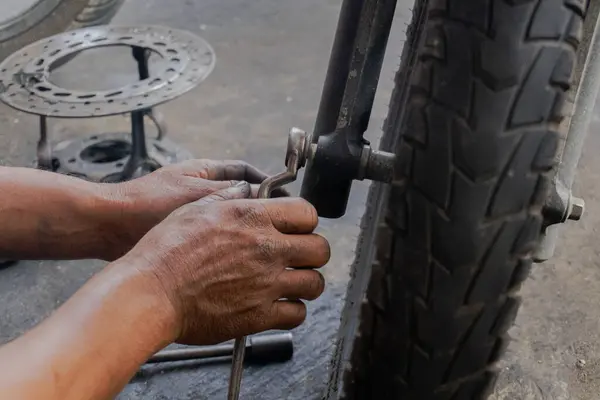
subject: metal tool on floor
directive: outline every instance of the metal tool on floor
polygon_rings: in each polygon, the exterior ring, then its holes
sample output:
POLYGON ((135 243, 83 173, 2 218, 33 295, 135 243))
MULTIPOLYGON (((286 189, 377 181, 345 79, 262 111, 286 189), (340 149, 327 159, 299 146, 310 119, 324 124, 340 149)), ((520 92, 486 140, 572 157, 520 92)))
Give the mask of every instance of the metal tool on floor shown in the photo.
MULTIPOLYGON (((287 361, 291 359, 293 355, 293 335, 288 332, 254 336, 247 340, 245 351, 245 361, 257 364, 278 363, 287 361)), ((145 364, 151 364, 192 360, 196 360, 232 356, 234 349, 234 343, 226 343, 212 346, 191 347, 182 349, 168 350, 161 351, 149 359, 145 364)))
MULTIPOLYGON (((297 176, 298 170, 306 165, 307 160, 310 158, 313 148, 311 135, 297 128, 292 128, 289 135, 285 163, 286 167, 286 171, 269 178, 263 182, 259 189, 258 198, 269 198, 272 192, 276 189, 296 180, 297 176)), ((243 373, 243 367, 247 345, 246 337, 242 337, 235 341, 232 366, 229 384, 228 400, 238 400, 240 395, 241 382, 243 373)))

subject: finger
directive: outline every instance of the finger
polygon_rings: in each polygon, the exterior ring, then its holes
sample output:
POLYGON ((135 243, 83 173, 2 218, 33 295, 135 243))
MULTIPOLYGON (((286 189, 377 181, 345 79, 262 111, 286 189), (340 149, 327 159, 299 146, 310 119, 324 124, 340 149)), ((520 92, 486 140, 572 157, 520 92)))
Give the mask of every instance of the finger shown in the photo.
POLYGON ((301 325, 306 320, 307 312, 306 305, 300 301, 277 301, 273 303, 269 320, 271 329, 280 330, 291 330, 301 325))
POLYGON ((218 181, 214 181, 202 179, 188 177, 186 182, 190 187, 195 188, 200 188, 205 191, 213 192, 229 188, 241 182, 246 182, 238 180, 218 181))
POLYGON ((302 235, 286 235, 285 237, 289 244, 289 248, 287 252, 289 267, 306 268, 319 268, 324 266, 329 262, 331 255, 330 243, 324 237, 317 234, 304 234, 302 235))
POLYGON ((325 289, 325 280, 322 274, 314 270, 285 270, 277 279, 280 290, 280 294, 281 298, 293 300, 314 300, 320 297, 323 293, 325 289))
POLYGON ((212 203, 220 201, 239 199, 249 198, 251 194, 250 184, 246 182, 240 182, 232 186, 215 192, 196 201, 190 204, 195 205, 203 206, 212 203))
POLYGON ((314 207, 304 199, 298 198, 277 198, 273 199, 268 199, 260 200, 269 216, 274 227, 282 233, 291 234, 301 234, 312 233, 318 224, 318 216, 314 207))
POLYGON ((190 160, 182 163, 177 166, 183 174, 190 176, 209 180, 218 181, 230 180, 245 181, 252 183, 261 183, 269 176, 255 167, 243 161, 231 160, 190 160))

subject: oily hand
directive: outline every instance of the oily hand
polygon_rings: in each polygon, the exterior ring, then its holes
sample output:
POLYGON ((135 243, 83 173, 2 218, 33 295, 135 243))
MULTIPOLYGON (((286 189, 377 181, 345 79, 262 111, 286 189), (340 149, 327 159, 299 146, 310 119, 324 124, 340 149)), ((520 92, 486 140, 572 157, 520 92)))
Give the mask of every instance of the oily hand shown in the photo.
POLYGON ((322 237, 312 233, 318 222, 316 211, 307 201, 295 198, 280 198, 265 200, 231 198, 250 196, 250 187, 242 184, 184 206, 174 212, 147 234, 124 259, 126 265, 135 266, 169 307, 175 340, 184 344, 204 345, 218 343, 237 337, 273 329, 291 329, 301 324, 306 316, 306 308, 301 300, 315 300, 324 290, 324 277, 315 270, 328 262, 330 255, 329 243, 322 237))
MULTIPOLYGON (((106 252, 102 258, 112 260, 120 257, 132 248, 141 237, 173 211, 186 204, 202 198, 222 189, 228 188, 240 181, 252 183, 252 192, 256 194, 259 184, 267 178, 267 174, 244 162, 238 161, 191 160, 182 163, 164 167, 149 175, 124 183, 104 186, 104 190, 108 192, 107 197, 115 199, 119 206, 119 213, 110 218, 102 230, 105 234, 106 252)), ((286 192, 280 189, 274 196, 285 196, 286 192)))

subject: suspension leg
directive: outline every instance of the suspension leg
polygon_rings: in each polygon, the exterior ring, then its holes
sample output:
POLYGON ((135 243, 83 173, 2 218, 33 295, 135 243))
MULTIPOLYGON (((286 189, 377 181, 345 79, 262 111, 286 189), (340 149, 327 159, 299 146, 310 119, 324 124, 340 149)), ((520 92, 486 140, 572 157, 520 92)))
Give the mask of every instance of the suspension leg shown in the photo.
MULTIPOLYGON (((131 179, 139 168, 144 166, 149 163, 149 158, 146 141, 144 121, 144 117, 148 112, 148 110, 140 110, 131 112, 132 147, 130 157, 123 171, 121 179, 126 180, 131 179)), ((149 65, 148 67, 149 52, 145 48, 139 47, 133 47, 133 56, 137 62, 139 79, 144 80, 149 78, 149 65)))

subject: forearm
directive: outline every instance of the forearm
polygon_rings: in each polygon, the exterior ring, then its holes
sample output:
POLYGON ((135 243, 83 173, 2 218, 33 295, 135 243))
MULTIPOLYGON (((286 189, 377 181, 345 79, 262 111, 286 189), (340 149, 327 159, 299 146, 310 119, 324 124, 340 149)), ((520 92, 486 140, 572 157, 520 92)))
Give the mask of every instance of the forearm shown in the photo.
POLYGON ((33 169, 0 167, 0 258, 23 259, 62 259, 95 258, 104 252, 105 243, 104 239, 109 233, 104 231, 106 227, 103 223, 108 217, 119 218, 111 215, 119 212, 117 202, 106 195, 105 186, 92 183, 79 179, 58 174, 33 169))
POLYGON ((29 333, 0 349, 0 392, 3 398, 19 400, 37 399, 60 400, 104 399, 113 398, 127 383, 143 363, 153 354, 174 340, 176 335, 172 327, 169 305, 150 288, 136 276, 130 274, 131 269, 123 265, 112 265, 91 280, 51 317, 29 333))

